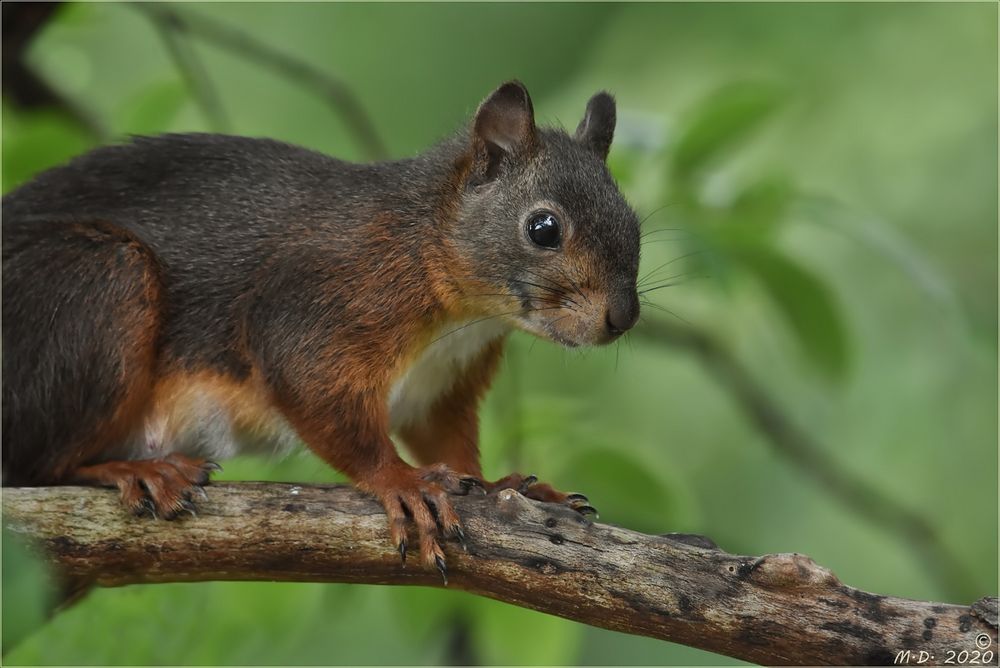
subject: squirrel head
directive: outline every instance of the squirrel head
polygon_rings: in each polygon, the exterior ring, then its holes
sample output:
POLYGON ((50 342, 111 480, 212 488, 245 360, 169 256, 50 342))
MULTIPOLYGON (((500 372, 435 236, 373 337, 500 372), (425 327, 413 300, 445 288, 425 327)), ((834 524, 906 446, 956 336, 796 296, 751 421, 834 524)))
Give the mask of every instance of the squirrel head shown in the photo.
POLYGON ((519 81, 502 84, 480 104, 472 123, 467 156, 471 156, 463 183, 458 217, 451 238, 464 267, 463 293, 487 315, 499 317, 521 329, 568 346, 609 343, 635 324, 640 313, 636 284, 639 261, 639 219, 620 192, 605 163, 614 132, 616 115, 614 98, 607 92, 599 92, 589 100, 582 120, 572 135, 560 129, 536 128, 530 95, 519 81))

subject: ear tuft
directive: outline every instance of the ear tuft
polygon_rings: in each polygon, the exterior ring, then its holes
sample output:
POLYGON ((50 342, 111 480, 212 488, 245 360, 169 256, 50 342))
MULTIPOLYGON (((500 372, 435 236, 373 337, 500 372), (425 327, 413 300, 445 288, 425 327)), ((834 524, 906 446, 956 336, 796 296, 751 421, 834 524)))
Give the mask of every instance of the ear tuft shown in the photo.
POLYGON ((602 160, 606 159, 612 142, 616 121, 616 105, 614 97, 606 91, 600 91, 589 99, 585 114, 577 128, 575 135, 576 139, 591 148, 602 160))
POLYGON ((536 137, 532 102, 526 88, 521 82, 514 80, 503 84, 491 93, 480 105, 476 113, 473 125, 474 148, 477 154, 477 159, 484 171, 483 176, 491 177, 505 155, 520 153, 527 151, 534 145, 536 137))

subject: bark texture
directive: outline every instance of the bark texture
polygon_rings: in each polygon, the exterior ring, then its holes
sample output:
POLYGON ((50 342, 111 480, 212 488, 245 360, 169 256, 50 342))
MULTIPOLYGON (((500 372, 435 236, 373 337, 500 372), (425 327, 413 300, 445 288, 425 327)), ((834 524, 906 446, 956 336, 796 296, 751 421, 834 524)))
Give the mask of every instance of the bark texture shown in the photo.
MULTIPOLYGON (((448 543, 449 586, 600 627, 677 642, 745 660, 767 664, 916 664, 970 663, 973 652, 997 665, 997 598, 985 598, 969 606, 907 600, 864 592, 842 584, 833 573, 800 554, 774 554, 756 557, 727 554, 704 537, 678 534, 652 536, 590 521, 563 506, 531 502, 510 489, 493 496, 458 497, 454 501, 467 533, 467 552, 457 543, 448 543)), ((351 487, 244 483, 211 485, 197 515, 172 522, 129 517, 112 491, 83 488, 20 488, 3 490, 3 518, 9 528, 36 541, 69 580, 107 586, 181 581, 256 580, 442 585, 439 573, 422 570, 414 559, 404 568, 390 542, 382 507, 351 487)))

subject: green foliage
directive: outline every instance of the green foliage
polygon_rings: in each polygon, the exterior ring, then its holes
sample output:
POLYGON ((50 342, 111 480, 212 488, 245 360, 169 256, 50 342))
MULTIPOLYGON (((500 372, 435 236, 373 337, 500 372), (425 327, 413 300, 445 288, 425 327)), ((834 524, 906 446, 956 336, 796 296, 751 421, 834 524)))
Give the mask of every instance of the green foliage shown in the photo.
POLYGON ((41 112, 27 115, 16 112, 5 106, 3 110, 4 131, 2 156, 3 186, 5 192, 43 170, 61 163, 89 148, 93 143, 85 132, 64 116, 51 112, 41 112))
POLYGON ((576 652, 585 627, 556 617, 543 615, 511 605, 488 600, 474 601, 468 611, 473 630, 472 636, 477 652, 477 657, 484 665, 571 665, 576 662, 576 652))
POLYGON ((31 548, 16 534, 8 530, 5 525, 3 529, 2 544, 2 650, 4 655, 44 624, 48 618, 54 601, 55 590, 48 572, 31 548))
MULTIPOLYGON (((997 590, 996 324, 997 320, 996 7, 988 5, 699 5, 649 4, 395 5, 257 4, 177 6, 214 17, 344 80, 358 96, 395 157, 412 154, 461 124, 483 94, 514 75, 531 89, 540 122, 574 127, 591 92, 609 87, 619 99, 619 127, 608 165, 645 221, 642 268, 648 286, 671 285, 645 294, 644 319, 678 317, 719 337, 838 461, 925 515, 967 562, 976 591, 954 591, 939 585, 901 536, 875 529, 774 453, 687 353, 632 340, 581 354, 517 335, 481 415, 485 469, 495 478, 515 467, 589 496, 604 520, 654 533, 688 531, 707 534, 731 552, 807 552, 852 586, 917 598, 964 601, 997 590), (928 501, 926 490, 945 485, 965 492, 928 501)), ((4 651, 7 664, 443 664, 461 659, 487 663, 664 665, 737 662, 676 645, 598 630, 453 591, 307 584, 217 583, 100 589, 41 628, 47 598, 41 568, 4 535, 4 651)), ((31 49, 31 64, 119 138, 128 133, 208 130, 207 121, 147 19, 125 4, 80 4, 67 6, 31 49)), ((192 39, 236 133, 296 142, 349 159, 365 158, 341 120, 320 96, 258 64, 192 39)), ((3 105, 3 191, 95 144, 89 133, 52 111, 19 111, 3 105)), ((326 482, 342 479, 308 452, 276 461, 246 457, 227 462, 224 478, 326 482)))
POLYGON ((796 335, 798 341, 814 364, 829 376, 835 378, 843 378, 848 368, 848 341, 839 309, 830 290, 824 282, 813 273, 793 260, 775 251, 762 247, 733 248, 732 254, 738 263, 755 276, 782 312, 796 335))
POLYGON ((676 178, 687 179, 700 170, 706 169, 713 160, 733 150, 778 109, 783 97, 779 87, 759 82, 741 82, 726 85, 713 93, 691 110, 687 126, 674 146, 672 160, 676 178))

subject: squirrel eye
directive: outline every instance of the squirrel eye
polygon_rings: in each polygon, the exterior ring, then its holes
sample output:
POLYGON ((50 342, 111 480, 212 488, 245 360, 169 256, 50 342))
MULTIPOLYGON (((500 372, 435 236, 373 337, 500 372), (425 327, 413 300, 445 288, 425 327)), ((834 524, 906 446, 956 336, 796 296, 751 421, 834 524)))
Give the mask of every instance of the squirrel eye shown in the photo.
POLYGON ((527 222, 526 231, 529 238, 535 244, 544 248, 554 249, 559 246, 561 236, 559 222, 553 213, 546 211, 541 211, 532 215, 527 222))

